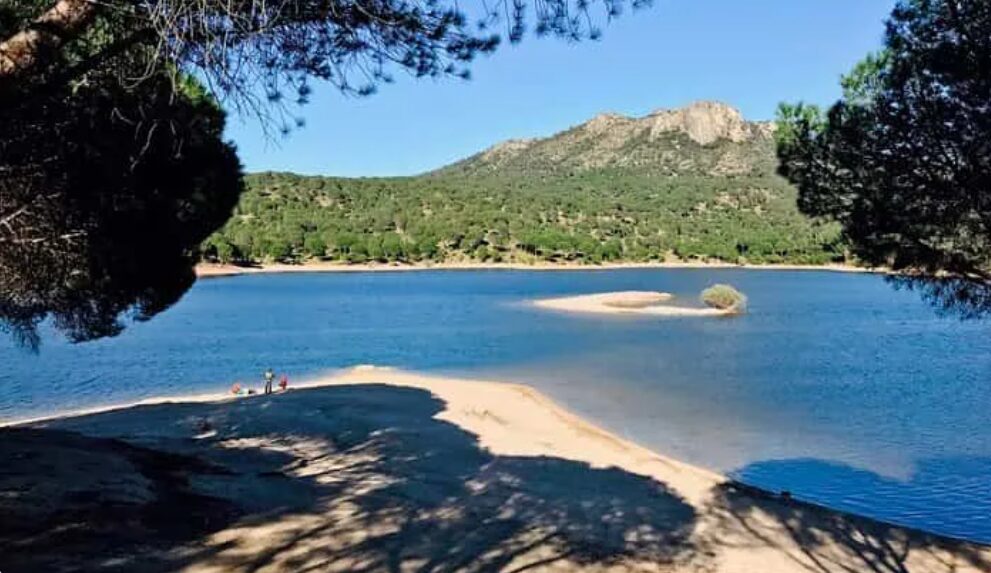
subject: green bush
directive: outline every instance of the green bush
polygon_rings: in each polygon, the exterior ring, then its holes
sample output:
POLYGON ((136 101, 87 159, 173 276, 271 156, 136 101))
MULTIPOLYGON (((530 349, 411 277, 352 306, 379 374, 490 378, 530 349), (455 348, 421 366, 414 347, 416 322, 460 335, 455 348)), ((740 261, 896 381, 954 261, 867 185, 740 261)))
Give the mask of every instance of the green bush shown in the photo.
POLYGON ((747 297, 730 285, 720 284, 716 284, 705 289, 701 294, 700 298, 703 303, 711 307, 724 310, 732 310, 738 312, 742 312, 746 309, 747 297))

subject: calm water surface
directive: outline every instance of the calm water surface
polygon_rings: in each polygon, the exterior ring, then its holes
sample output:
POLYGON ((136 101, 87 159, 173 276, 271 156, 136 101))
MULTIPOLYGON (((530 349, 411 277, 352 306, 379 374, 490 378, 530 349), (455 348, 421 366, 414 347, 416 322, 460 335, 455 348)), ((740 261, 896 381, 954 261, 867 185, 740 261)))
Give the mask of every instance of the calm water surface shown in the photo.
POLYGON ((842 273, 686 269, 567 272, 498 271, 273 275, 201 280, 180 304, 149 323, 134 325, 116 339, 73 346, 50 336, 37 356, 0 341, 0 420, 161 395, 224 391, 234 380, 253 381, 268 366, 300 379, 360 363, 528 382, 577 411, 634 440, 687 461, 728 473, 744 481, 834 507, 950 535, 991 543, 991 322, 964 322, 938 317, 913 294, 893 291, 880 277, 842 273), (713 282, 730 282, 750 296, 750 314, 733 318, 685 318, 575 316, 533 309, 522 302, 537 297, 633 289, 666 290, 693 301, 701 289, 713 282))

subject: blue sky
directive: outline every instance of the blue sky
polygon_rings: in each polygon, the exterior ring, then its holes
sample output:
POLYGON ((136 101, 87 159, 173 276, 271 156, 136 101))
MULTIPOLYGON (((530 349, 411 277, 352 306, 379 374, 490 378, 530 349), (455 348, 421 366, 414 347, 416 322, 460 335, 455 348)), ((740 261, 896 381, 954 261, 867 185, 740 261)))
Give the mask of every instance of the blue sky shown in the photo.
POLYGON ((884 21, 895 0, 655 0, 651 8, 627 13, 605 27, 602 40, 577 44, 531 37, 515 47, 505 43, 495 54, 475 62, 472 80, 418 80, 396 73, 397 82, 366 98, 345 97, 328 85, 316 84, 311 103, 300 111, 307 125, 286 137, 267 138, 254 118, 231 116, 228 134, 237 144, 247 171, 280 170, 309 174, 367 176, 415 174, 450 163, 506 139, 549 135, 607 111, 639 116, 658 108, 680 106, 698 99, 722 100, 740 109, 748 119, 771 119, 780 100, 800 100, 826 104, 839 97, 838 77, 881 42, 884 21))

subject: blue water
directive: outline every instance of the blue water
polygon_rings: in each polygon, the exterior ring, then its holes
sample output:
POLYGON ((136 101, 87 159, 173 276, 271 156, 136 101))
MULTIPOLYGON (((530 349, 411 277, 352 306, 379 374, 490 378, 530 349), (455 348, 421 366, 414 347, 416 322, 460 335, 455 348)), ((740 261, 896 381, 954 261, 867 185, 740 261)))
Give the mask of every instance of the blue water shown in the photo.
POLYGON ((115 339, 73 346, 50 336, 37 356, 0 341, 0 420, 169 394, 224 391, 234 380, 253 381, 269 366, 298 380, 360 363, 531 383, 577 411, 626 436, 662 452, 727 473, 755 486, 789 490, 798 498, 944 534, 991 543, 991 322, 964 322, 938 317, 912 293, 893 291, 879 276, 835 273, 689 269, 568 272, 501 271, 268 275, 201 280, 182 302, 147 324, 137 324, 115 339), (732 318, 683 318, 576 316, 534 309, 523 302, 536 297, 634 289, 671 291, 691 304, 701 289, 714 282, 731 282, 750 297, 749 314, 732 318))

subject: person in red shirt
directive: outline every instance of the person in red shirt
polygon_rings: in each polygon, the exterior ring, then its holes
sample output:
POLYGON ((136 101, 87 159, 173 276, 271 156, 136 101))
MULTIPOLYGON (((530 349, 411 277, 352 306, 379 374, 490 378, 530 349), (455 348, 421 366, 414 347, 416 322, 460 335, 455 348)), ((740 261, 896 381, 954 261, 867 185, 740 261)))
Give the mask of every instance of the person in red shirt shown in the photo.
POLYGON ((288 383, 288 378, 286 374, 283 374, 280 379, 279 384, 278 384, 281 391, 285 391, 287 389, 288 383))

